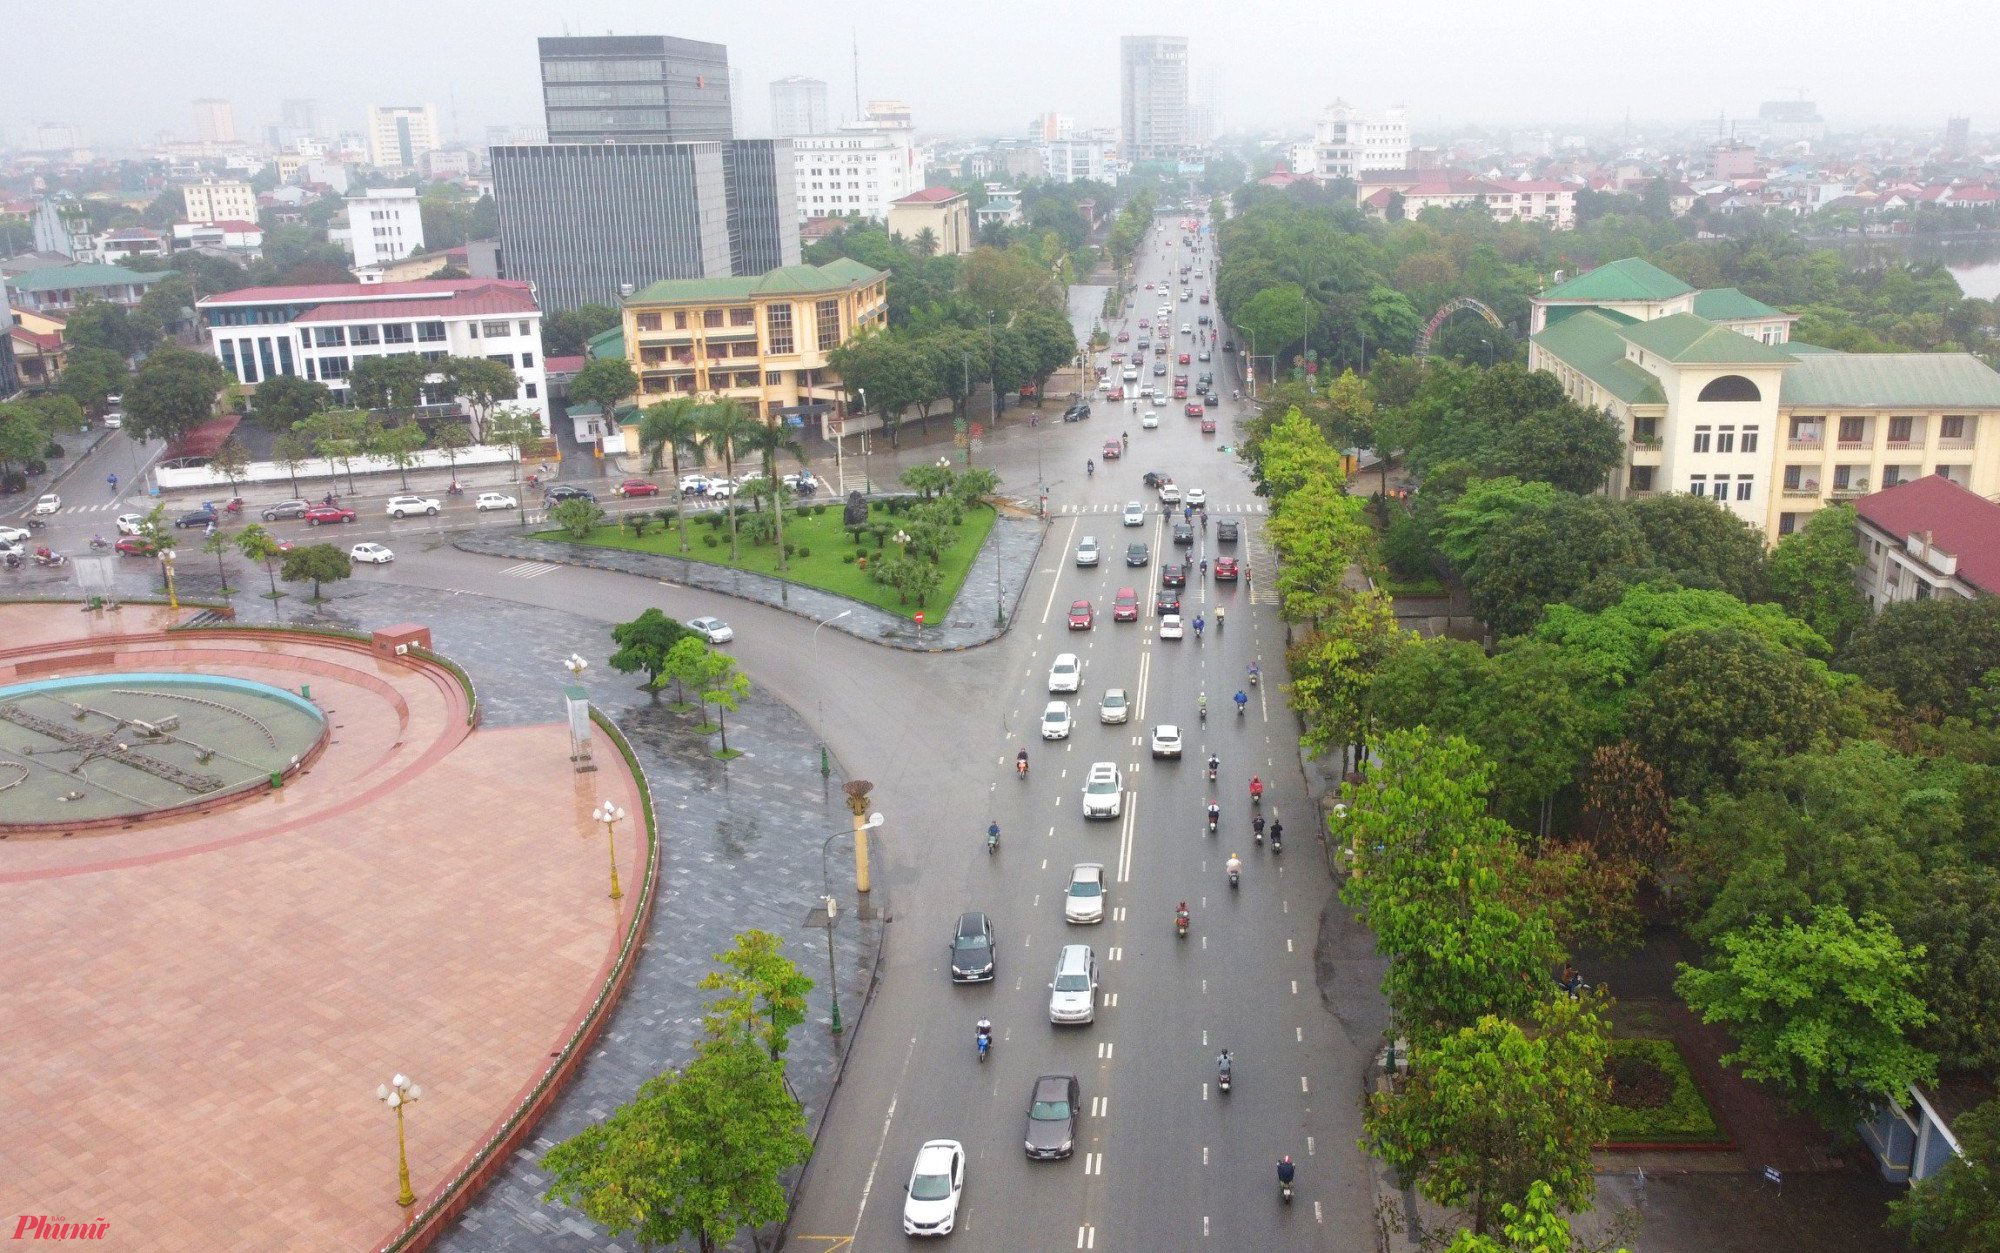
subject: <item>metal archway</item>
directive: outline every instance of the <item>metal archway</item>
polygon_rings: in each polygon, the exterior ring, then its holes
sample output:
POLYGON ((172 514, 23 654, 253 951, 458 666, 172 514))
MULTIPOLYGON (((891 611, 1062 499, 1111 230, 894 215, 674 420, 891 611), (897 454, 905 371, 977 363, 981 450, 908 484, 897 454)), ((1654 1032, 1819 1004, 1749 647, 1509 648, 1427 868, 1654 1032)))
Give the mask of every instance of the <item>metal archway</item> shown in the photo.
POLYGON ((1426 359, 1429 354, 1433 337, 1438 328, 1454 313, 1469 309, 1477 312, 1498 331, 1505 333, 1506 328, 1495 312, 1482 302, 1469 296, 1460 296, 1440 307, 1427 324, 1416 345, 1416 357, 1420 360, 1426 359))

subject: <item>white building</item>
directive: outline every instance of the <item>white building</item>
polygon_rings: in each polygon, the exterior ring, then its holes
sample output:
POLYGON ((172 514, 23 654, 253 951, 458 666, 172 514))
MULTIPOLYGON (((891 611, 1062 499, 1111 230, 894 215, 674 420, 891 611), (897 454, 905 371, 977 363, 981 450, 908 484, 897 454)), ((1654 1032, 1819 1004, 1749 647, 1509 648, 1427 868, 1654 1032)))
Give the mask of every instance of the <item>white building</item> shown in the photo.
POLYGON ((232 104, 228 100, 216 98, 202 98, 193 101, 197 140, 204 144, 234 143, 236 138, 232 104))
POLYGON ((779 139, 826 133, 832 126, 826 82, 806 76, 793 75, 770 82, 769 88, 772 117, 772 136, 779 139))
MULTIPOLYGON (((435 360, 450 356, 485 356, 513 368, 520 388, 511 403, 536 414, 546 431, 549 420, 545 368, 540 356, 541 317, 528 283, 486 279, 421 281, 364 286, 339 284, 241 289, 201 299, 197 304, 213 352, 236 381, 248 386, 282 373, 325 382, 340 404, 347 404, 347 380, 355 361, 369 357, 416 353, 435 360)), ((443 406, 455 401, 441 385, 425 397, 427 404, 443 406)))
POLYGON ((347 198, 348 242, 357 270, 396 260, 424 249, 424 239, 420 204, 416 190, 408 188, 370 188, 360 196, 347 198))
POLYGON ((213 252, 218 251, 236 255, 245 260, 260 256, 263 237, 262 228, 253 222, 240 220, 223 220, 212 222, 178 222, 172 227, 175 248, 193 248, 213 252))
POLYGON ((1399 106, 1373 114, 1338 99, 1321 112, 1315 127, 1315 174, 1320 180, 1355 179, 1362 171, 1407 169, 1410 149, 1406 111, 1399 106))
POLYGON ((825 134, 794 136, 791 140, 795 165, 795 200, 798 219, 855 214, 874 221, 886 220, 891 203, 924 187, 925 165, 912 130, 865 120, 825 134))
POLYGON ((1120 41, 1121 157, 1132 162, 1179 159, 1193 143, 1189 99, 1188 38, 1173 36, 1123 36, 1120 41))
POLYGON ((258 220, 258 204, 256 195, 247 182, 205 180, 182 188, 186 220, 201 223, 231 220, 254 221, 258 220))
POLYGON ((1113 145, 1103 140, 1063 139, 1049 142, 1041 147, 1040 152, 1046 177, 1057 182, 1068 183, 1089 180, 1115 184, 1117 180, 1113 166, 1114 156, 1113 145))
POLYGON ((369 159, 379 170, 415 170, 422 156, 440 146, 440 134, 434 104, 419 106, 368 106, 366 139, 369 159))

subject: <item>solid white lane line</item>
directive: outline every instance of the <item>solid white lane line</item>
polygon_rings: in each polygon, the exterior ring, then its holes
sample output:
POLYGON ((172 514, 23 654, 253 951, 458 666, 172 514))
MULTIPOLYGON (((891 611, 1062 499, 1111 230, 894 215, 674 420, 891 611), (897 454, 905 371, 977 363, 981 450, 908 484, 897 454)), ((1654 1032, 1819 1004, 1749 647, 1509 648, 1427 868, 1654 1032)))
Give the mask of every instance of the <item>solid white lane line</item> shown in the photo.
MULTIPOLYGON (((898 1103, 899 1097, 893 1094, 884 1119, 877 1150, 867 1175, 857 1211, 857 1218, 849 1241, 857 1239, 871 1191, 898 1103)), ((913 1035, 906 1050, 906 1055, 897 1080, 899 1089, 906 1074, 917 1040, 913 1035)))

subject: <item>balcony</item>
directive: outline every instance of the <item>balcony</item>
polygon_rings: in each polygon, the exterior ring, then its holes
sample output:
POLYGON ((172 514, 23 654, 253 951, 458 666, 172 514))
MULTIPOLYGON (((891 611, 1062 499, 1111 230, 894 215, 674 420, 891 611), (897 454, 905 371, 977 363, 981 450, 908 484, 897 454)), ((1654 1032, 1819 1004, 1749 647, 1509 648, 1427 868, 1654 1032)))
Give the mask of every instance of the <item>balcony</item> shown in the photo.
POLYGON ((1886 441, 1886 449, 1891 450, 1908 450, 1914 448, 1920 449, 1924 446, 1922 439, 1912 439, 1908 438, 1898 439, 1892 437, 1886 441))
POLYGON ((1967 437, 1959 438, 1942 438, 1938 441, 1937 448, 1941 451, 1950 451, 1973 450, 1976 445, 1976 439, 1967 437))
POLYGON ((1802 435, 1789 438, 1787 444, 1788 450, 1797 450, 1816 451, 1821 450, 1824 446, 1823 438, 1818 435, 1802 435))
POLYGON ((1818 482, 1809 482, 1795 487, 1789 486, 1782 489, 1782 495, 1787 498, 1794 498, 1817 499, 1821 494, 1818 482))
POLYGON ((1866 450, 1872 446, 1870 441, 1866 439, 1848 439, 1843 437, 1837 441, 1836 448, 1843 450, 1866 450))
POLYGON ((1831 492, 1832 500, 1846 500, 1869 494, 1870 490, 1870 481, 1866 478, 1851 479, 1848 484, 1843 485, 1836 483, 1831 492))
POLYGON ((1633 435, 1630 440, 1631 445, 1635 450, 1650 451, 1660 451, 1663 446, 1663 442, 1660 436, 1651 436, 1633 435))

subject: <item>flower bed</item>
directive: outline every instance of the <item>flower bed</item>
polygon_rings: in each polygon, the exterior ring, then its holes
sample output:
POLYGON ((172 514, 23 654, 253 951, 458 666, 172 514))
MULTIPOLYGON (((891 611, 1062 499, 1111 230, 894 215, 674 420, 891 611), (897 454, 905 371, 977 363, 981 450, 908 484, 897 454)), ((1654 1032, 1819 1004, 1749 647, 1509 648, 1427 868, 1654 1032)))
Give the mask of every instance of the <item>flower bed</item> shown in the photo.
POLYGON ((1606 1071, 1613 1087, 1609 1109, 1607 1144, 1614 1145, 1726 1145, 1729 1141, 1674 1040, 1660 1038, 1616 1038, 1610 1041, 1606 1071))

